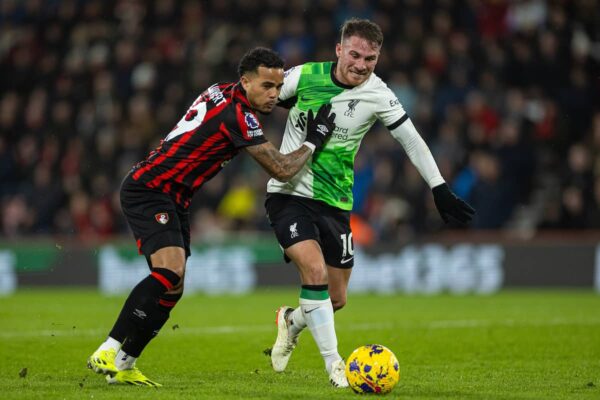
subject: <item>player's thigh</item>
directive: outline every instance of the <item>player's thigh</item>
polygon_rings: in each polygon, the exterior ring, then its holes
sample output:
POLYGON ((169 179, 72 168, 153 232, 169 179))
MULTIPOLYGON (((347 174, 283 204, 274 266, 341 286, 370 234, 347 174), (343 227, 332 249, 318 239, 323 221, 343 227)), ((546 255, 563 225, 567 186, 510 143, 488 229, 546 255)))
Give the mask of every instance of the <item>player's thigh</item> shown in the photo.
POLYGON ((293 196, 278 194, 270 194, 265 204, 267 216, 285 256, 286 261, 293 261, 299 269, 302 284, 321 284, 326 283, 326 268, 319 242, 318 232, 315 223, 315 215, 309 205, 309 201, 293 196))
POLYGON ((166 268, 174 270, 176 272, 181 271, 178 273, 180 276, 184 273, 186 258, 184 248, 176 246, 166 246, 168 247, 163 247, 157 250, 152 254, 150 256, 152 267, 161 268, 166 268))
POLYGON ((191 238, 190 234, 189 213, 187 210, 182 210, 178 208, 176 211, 177 216, 179 220, 180 232, 183 243, 183 247, 177 246, 168 246, 160 248, 150 256, 151 263, 153 267, 159 267, 171 269, 181 277, 180 283, 169 292, 179 293, 183 290, 183 286, 187 259, 191 254, 190 246, 191 238))
POLYGON ((285 249, 286 254, 296 265, 300 274, 302 284, 309 285, 318 285, 327 283, 327 271, 319 243, 315 240, 309 239, 294 244, 285 249))
POLYGON ((354 255, 352 235, 349 219, 349 212, 324 206, 320 214, 317 224, 319 229, 323 252, 325 261, 327 265, 328 275, 329 293, 335 310, 341 309, 346 304, 347 298, 347 288, 354 261, 354 255))
POLYGON ((282 248, 286 249, 295 244, 307 240, 318 240, 318 235, 311 210, 303 202, 304 200, 293 196, 280 194, 269 194, 265 204, 268 220, 275 233, 277 240, 282 248))
MULTIPOLYGON (((185 267, 185 261, 189 247, 189 238, 186 245, 185 229, 182 225, 177 207, 168 195, 146 188, 141 185, 125 181, 121 190, 121 204, 123 212, 136 240, 140 254, 145 255, 152 267, 169 268, 182 277, 185 267)), ((189 237, 189 228, 187 233, 189 237)))
POLYGON ((320 241, 325 261, 327 265, 341 269, 351 269, 354 264, 354 251, 352 233, 350 226, 350 216, 349 212, 324 206, 317 221, 317 226, 320 233, 320 241))
POLYGON ((293 196, 277 194, 269 194, 265 206, 269 223, 273 229, 278 242, 281 248, 285 251, 295 244, 310 240, 318 241, 318 233, 315 223, 315 219, 311 214, 311 210, 299 199, 293 196))
POLYGON ((336 310, 341 309, 347 302, 347 290, 352 268, 340 268, 327 265, 328 276, 329 294, 335 311, 336 310))
POLYGON ((191 254, 191 246, 190 248, 191 240, 191 231, 189 219, 189 212, 186 208, 185 210, 178 206, 177 210, 177 214, 179 221, 180 227, 180 231, 182 236, 183 242, 183 246, 185 253, 185 257, 186 261, 191 254))

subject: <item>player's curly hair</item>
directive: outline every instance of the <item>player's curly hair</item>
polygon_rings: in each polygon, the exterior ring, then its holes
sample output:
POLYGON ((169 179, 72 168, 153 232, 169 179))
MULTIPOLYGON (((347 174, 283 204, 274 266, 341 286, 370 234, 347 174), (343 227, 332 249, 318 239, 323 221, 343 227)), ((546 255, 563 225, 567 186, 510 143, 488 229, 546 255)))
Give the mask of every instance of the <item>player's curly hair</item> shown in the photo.
POLYGON ((284 62, 277 52, 264 47, 256 47, 256 48, 249 50, 241 59, 238 66, 238 73, 240 77, 247 72, 257 72, 259 66, 263 66, 269 68, 284 68, 284 62))
POLYGON ((342 40, 346 39, 352 36, 357 36, 377 45, 381 46, 383 42, 383 34, 381 28, 375 23, 369 20, 365 19, 351 18, 344 23, 340 30, 342 40))

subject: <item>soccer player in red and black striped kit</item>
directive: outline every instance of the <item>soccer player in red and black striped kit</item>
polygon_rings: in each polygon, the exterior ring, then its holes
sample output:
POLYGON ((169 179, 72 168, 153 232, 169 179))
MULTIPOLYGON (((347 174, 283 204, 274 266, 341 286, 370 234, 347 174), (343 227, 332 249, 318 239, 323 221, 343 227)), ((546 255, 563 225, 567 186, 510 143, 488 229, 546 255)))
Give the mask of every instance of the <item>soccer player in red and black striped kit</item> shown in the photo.
POLYGON ((249 153, 270 175, 280 181, 286 181, 293 177, 331 135, 335 127, 331 106, 323 106, 315 115, 311 113, 308 118, 306 141, 290 154, 281 154, 264 136, 256 112, 267 114, 275 107, 284 78, 283 61, 274 51, 264 48, 254 48, 241 59, 238 70, 241 79, 236 83, 215 84, 200 95, 156 150, 134 167, 124 180, 121 189, 121 202, 123 211, 135 237, 140 254, 144 254, 152 271, 130 293, 107 339, 88 359, 88 367, 104 375, 109 383, 124 383, 136 385, 161 386, 143 375, 134 365, 145 347, 168 320, 170 312, 182 295, 186 261, 190 254, 190 228, 187 210, 193 195, 203 184, 214 176, 242 149, 249 153))

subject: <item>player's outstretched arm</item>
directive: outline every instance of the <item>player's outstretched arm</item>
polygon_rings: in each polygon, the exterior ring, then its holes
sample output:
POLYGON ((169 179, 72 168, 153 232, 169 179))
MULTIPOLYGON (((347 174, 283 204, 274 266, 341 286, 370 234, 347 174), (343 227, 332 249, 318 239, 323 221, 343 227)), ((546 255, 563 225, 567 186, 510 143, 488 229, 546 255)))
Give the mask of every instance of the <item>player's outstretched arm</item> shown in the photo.
POLYGON ((454 194, 442 177, 429 148, 416 130, 410 119, 405 118, 405 122, 391 130, 392 135, 399 141, 407 153, 411 161, 432 189, 435 204, 444 222, 448 223, 451 217, 462 224, 466 224, 472 220, 475 210, 463 200, 454 194))
POLYGON ((270 141, 259 145, 249 146, 244 149, 257 161, 270 176, 281 182, 287 182, 297 173, 312 155, 312 150, 307 146, 302 146, 291 153, 283 155, 270 141))
POLYGON ((300 148, 288 154, 282 154, 269 142, 258 145, 245 147, 246 151, 261 165, 270 176, 281 182, 286 182, 299 172, 308 159, 312 156, 313 152, 322 148, 335 129, 335 113, 331 113, 331 104, 321 106, 315 117, 311 109, 308 113, 307 126, 307 135, 306 140, 300 148))

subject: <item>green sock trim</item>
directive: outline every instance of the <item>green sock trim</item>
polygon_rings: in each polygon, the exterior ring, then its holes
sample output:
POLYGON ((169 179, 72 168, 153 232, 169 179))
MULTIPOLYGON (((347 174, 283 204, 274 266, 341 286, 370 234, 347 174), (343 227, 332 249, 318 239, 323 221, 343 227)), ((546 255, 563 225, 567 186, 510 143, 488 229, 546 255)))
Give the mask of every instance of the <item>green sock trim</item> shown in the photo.
POLYGON ((300 294, 300 298, 310 300, 325 300, 329 299, 329 295, 328 290, 318 291, 302 288, 300 294))

